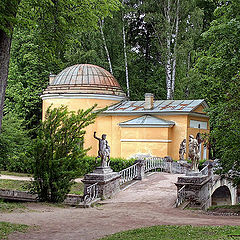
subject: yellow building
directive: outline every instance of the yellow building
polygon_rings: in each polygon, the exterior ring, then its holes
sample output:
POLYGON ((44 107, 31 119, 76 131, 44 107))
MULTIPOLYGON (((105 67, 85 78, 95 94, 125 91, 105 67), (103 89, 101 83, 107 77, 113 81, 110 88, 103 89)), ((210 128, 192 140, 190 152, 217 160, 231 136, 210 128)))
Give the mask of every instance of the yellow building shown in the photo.
MULTIPOLYGON (((87 64, 78 64, 65 69, 56 76, 51 74, 50 78, 49 85, 44 91, 42 96, 43 104, 43 118, 46 110, 52 103, 54 108, 63 105, 67 105, 70 110, 87 109, 97 103, 99 108, 108 107, 108 109, 98 116, 95 123, 87 127, 87 131, 85 137, 85 148, 92 147, 87 155, 96 156, 98 144, 93 137, 94 130, 99 137, 105 132, 109 144, 111 148, 111 157, 115 157, 130 158, 137 155, 148 155, 162 157, 169 156, 177 160, 179 157, 179 146, 183 139, 187 139, 187 153, 188 151, 188 139, 189 135, 195 136, 199 133, 209 133, 209 120, 204 110, 208 106, 204 100, 154 100, 153 94, 145 93, 145 101, 128 101, 125 94, 117 81, 109 72, 98 66, 87 64)), ((201 143, 201 159, 208 159, 208 151, 201 143)))

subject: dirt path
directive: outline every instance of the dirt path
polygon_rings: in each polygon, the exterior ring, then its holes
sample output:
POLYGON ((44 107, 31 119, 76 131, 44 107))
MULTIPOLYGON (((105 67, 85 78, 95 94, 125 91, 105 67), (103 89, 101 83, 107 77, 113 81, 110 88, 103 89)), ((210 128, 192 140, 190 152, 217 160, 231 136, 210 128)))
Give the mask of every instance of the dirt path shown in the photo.
POLYGON ((174 208, 174 202, 176 198, 176 188, 173 182, 176 182, 178 175, 171 175, 167 173, 157 173, 132 186, 126 190, 119 193, 112 199, 102 202, 103 204, 94 208, 85 209, 77 208, 59 208, 38 204, 29 204, 28 206, 31 211, 20 213, 12 213, 0 214, 0 220, 31 225, 38 225, 38 229, 32 230, 27 233, 15 233, 10 236, 8 240, 67 240, 84 240, 97 239, 109 234, 125 230, 147 226, 173 224, 183 225, 187 224, 196 225, 240 225, 240 217, 228 217, 212 216, 201 214, 188 210, 182 210, 174 208))
MULTIPOLYGON (((3 179, 7 180, 11 180, 24 181, 33 181, 33 178, 31 177, 13 176, 15 175, 0 175, 0 181, 1 179, 5 180, 3 179)), ((73 181, 77 182, 82 182, 80 181, 84 178, 78 178, 73 181)))

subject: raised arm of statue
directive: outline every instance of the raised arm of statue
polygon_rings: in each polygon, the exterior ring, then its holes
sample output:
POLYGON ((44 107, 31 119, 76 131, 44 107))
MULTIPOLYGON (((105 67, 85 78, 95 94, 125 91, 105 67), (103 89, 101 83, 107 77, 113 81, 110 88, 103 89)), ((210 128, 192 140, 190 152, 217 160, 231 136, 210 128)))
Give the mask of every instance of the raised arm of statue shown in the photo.
POLYGON ((96 136, 96 132, 94 132, 94 138, 98 140, 102 140, 96 136))

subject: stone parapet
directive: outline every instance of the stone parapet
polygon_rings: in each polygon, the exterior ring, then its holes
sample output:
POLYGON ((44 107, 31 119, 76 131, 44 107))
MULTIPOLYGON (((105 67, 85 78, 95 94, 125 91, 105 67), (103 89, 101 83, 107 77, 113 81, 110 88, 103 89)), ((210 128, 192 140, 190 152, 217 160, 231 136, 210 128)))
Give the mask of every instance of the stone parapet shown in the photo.
POLYGON ((83 180, 82 181, 84 184, 84 195, 87 194, 87 188, 93 184, 98 182, 98 196, 103 199, 109 198, 113 196, 116 193, 120 191, 120 179, 121 177, 119 173, 115 172, 114 173, 110 167, 101 168, 103 167, 97 167, 92 173, 88 174, 85 175, 83 180))

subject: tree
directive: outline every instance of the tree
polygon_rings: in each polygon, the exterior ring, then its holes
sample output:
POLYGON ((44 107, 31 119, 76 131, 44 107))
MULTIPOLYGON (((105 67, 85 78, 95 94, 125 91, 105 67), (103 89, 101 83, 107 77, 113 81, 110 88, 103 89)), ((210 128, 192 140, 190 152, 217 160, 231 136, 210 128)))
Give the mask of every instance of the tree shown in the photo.
POLYGON ((7 85, 8 69, 9 65, 10 55, 11 42, 14 25, 16 22, 16 18, 18 7, 20 3, 20 0, 14 0, 9 2, 8 0, 3 0, 0 4, 0 130, 1 130, 3 114, 3 109, 5 97, 5 93, 7 85))
POLYGON ((9 61, 10 57, 10 49, 14 24, 17 22, 17 12, 19 21, 28 22, 27 27, 38 31, 38 40, 41 47, 42 54, 58 66, 63 61, 64 55, 64 50, 68 37, 72 31, 74 29, 79 27, 81 30, 96 26, 99 17, 104 17, 110 15, 111 11, 116 10, 119 5, 119 0, 111 0, 107 2, 104 0, 86 0, 82 1, 78 0, 69 1, 61 0, 51 0, 47 1, 43 0, 22 0, 20 5, 20 0, 9 1, 5 0, 0 2, 0 75, 0 130, 3 113, 3 109, 7 82, 9 61))
POLYGON ((76 113, 67 111, 67 107, 63 107, 51 109, 51 105, 46 112, 46 120, 41 125, 39 129, 37 138, 34 144, 33 150, 34 162, 34 183, 35 189, 41 201, 61 202, 65 199, 66 195, 69 191, 74 179, 79 176, 82 158, 86 155, 87 149, 83 150, 84 135, 86 131, 85 128, 89 125, 93 123, 99 111, 92 112, 96 106, 96 105, 87 110, 80 110, 76 113))
POLYGON ((233 0, 231 1, 219 1, 219 5, 214 12, 215 20, 211 21, 211 26, 207 31, 202 34, 202 40, 203 44, 201 49, 197 54, 197 59, 194 67, 190 72, 188 80, 188 85, 191 98, 202 98, 206 99, 210 106, 209 113, 212 130, 211 135, 215 140, 214 144, 216 149, 216 157, 221 159, 223 173, 231 173, 235 182, 240 183, 239 168, 240 164, 239 139, 239 124, 240 120, 239 95, 239 80, 240 58, 239 44, 240 40, 240 9, 239 0, 233 0))

